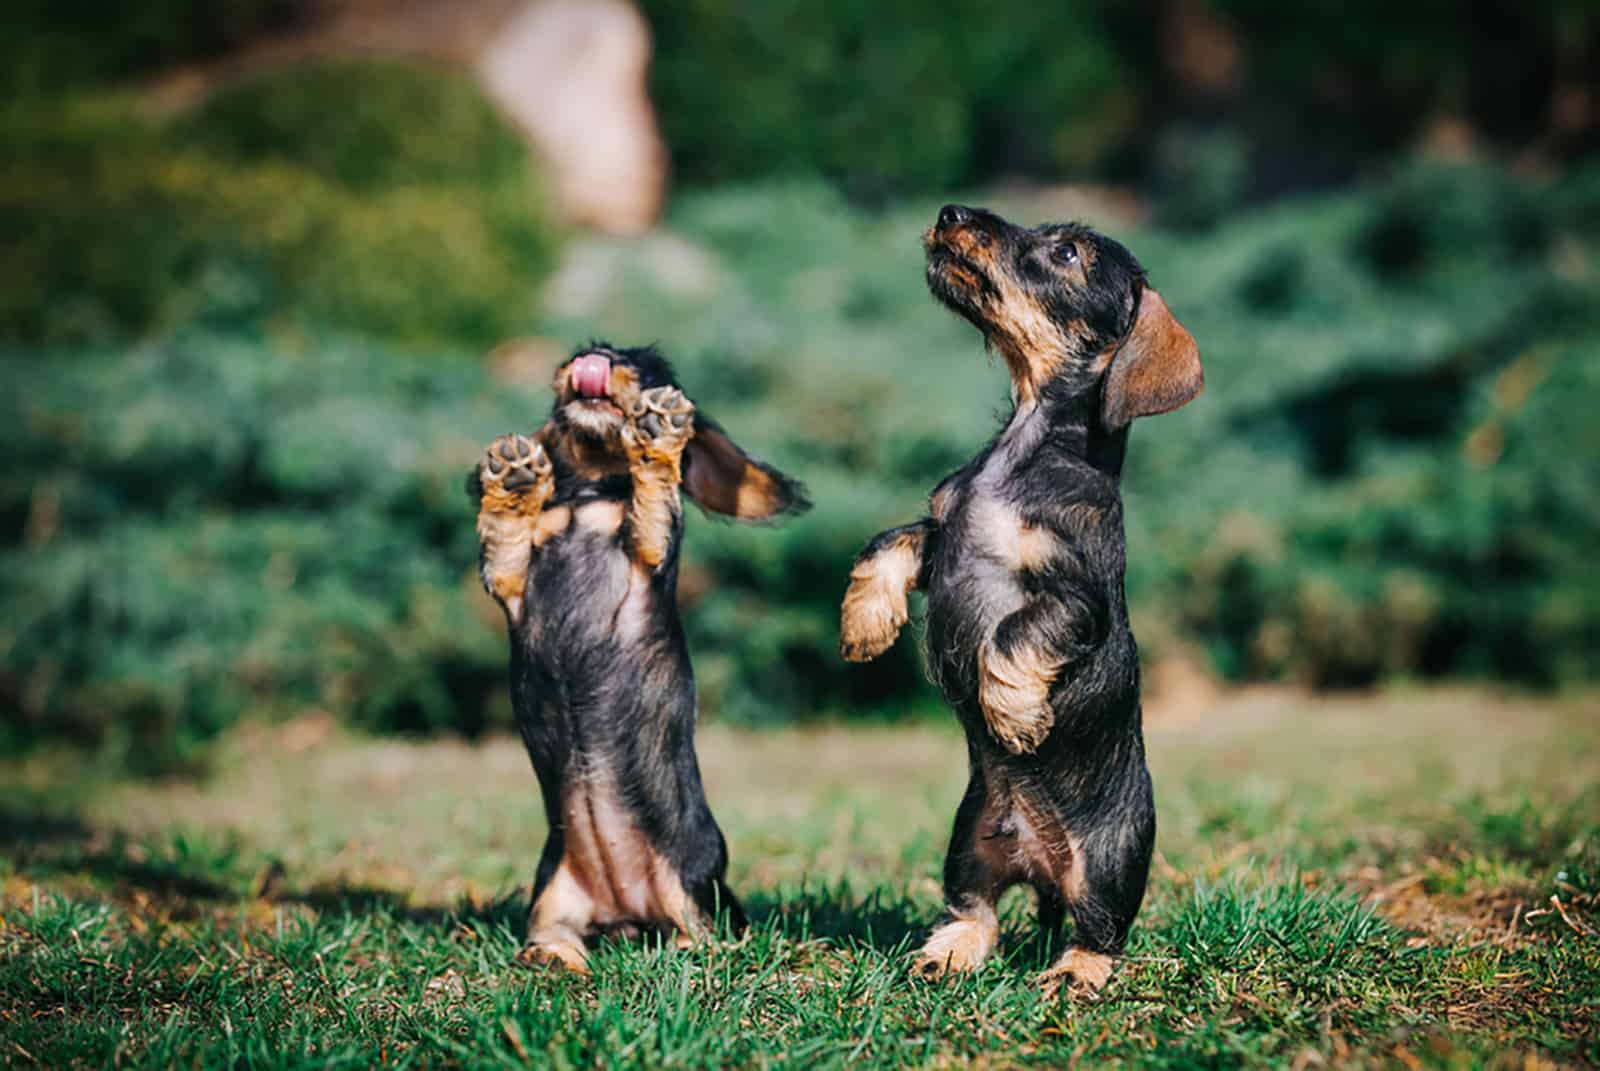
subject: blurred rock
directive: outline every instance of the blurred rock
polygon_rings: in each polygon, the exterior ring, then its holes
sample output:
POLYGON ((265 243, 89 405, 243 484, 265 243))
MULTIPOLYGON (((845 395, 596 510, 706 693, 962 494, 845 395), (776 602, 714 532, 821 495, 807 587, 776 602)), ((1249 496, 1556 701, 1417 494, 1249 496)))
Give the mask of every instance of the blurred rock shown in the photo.
POLYGON ((1134 191, 1126 187, 1090 184, 1043 184, 1014 179, 993 185, 990 199, 996 209, 1004 215, 1032 221, 1081 219, 1102 226, 1137 226, 1149 218, 1149 205, 1134 191))
POLYGON ((292 29, 250 43, 211 60, 165 72, 148 87, 147 100, 160 115, 191 108, 222 85, 313 58, 369 56, 419 57, 469 67, 490 98, 528 137, 548 166, 560 212, 567 221, 616 234, 636 234, 652 225, 661 211, 667 183, 667 156, 647 89, 653 42, 646 21, 628 0, 451 0, 309 0, 292 29))
POLYGON ((538 0, 507 21, 477 62, 478 74, 492 98, 529 134, 549 165, 563 214, 572 221, 617 234, 635 234, 652 225, 660 211, 666 187, 666 156, 646 88, 651 48, 649 29, 637 10, 622 0, 538 0))

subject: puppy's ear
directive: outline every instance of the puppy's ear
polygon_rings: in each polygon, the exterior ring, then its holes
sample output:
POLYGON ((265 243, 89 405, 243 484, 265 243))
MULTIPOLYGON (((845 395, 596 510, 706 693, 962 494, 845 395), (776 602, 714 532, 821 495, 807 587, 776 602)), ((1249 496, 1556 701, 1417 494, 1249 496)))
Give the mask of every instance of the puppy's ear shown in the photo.
POLYGON ((697 411, 694 418, 694 434, 685 448, 682 488, 689 498, 706 511, 746 521, 766 520, 783 514, 802 512, 810 507, 803 486, 769 466, 752 458, 736 445, 717 424, 697 411))
POLYGON ((1116 430, 1136 418, 1170 412, 1188 403, 1202 391, 1204 380, 1197 344, 1187 330, 1177 321, 1156 289, 1146 287, 1142 292, 1138 314, 1130 334, 1114 356, 1103 387, 1102 420, 1106 427, 1116 430))

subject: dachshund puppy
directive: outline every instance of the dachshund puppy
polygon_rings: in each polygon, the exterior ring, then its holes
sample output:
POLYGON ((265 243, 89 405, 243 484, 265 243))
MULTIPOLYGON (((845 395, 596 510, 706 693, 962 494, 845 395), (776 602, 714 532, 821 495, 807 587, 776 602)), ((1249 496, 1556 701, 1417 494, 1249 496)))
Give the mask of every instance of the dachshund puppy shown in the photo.
POLYGON ((1130 420, 1177 409, 1201 392, 1203 377, 1197 348, 1124 246, 1079 224, 1021 228, 987 211, 949 205, 925 237, 928 285, 936 298, 976 326, 1012 377, 1013 413, 991 443, 933 491, 927 517, 872 539, 855 563, 842 611, 841 652, 847 660, 868 661, 890 647, 908 617, 907 596, 914 588, 926 592, 926 648, 930 671, 967 731, 970 774, 945 864, 946 915, 919 952, 915 970, 929 976, 976 969, 997 943, 996 902, 1015 883, 1031 884, 1038 896, 1040 924, 1053 932, 1071 914, 1074 942, 1040 980, 1046 989, 1093 993, 1106 982, 1143 898, 1155 832, 1152 789, 1144 759, 1137 655, 1124 601, 1125 544, 1119 484, 1130 420))
POLYGON ((516 718, 540 784, 551 831, 537 869, 522 961, 587 972, 586 936, 671 930, 683 946, 707 935, 720 911, 741 931, 743 911, 725 883, 726 844, 706 802, 694 748, 696 705, 694 680, 675 601, 684 494, 710 513, 756 522, 807 508, 802 486, 747 455, 684 397, 666 360, 651 348, 623 349, 592 343, 560 367, 554 377, 555 407, 549 422, 533 436, 505 435, 491 445, 473 475, 483 584, 504 610, 510 632, 512 697, 516 718))

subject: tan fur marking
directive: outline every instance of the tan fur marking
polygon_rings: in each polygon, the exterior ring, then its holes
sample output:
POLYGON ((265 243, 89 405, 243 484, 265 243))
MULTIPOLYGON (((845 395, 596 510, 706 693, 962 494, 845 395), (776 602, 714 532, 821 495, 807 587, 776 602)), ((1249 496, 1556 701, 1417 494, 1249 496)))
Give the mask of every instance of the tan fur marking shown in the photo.
POLYGON ((964 973, 976 970, 996 946, 998 935, 998 923, 992 905, 982 904, 970 911, 951 913, 957 916, 935 929, 915 956, 911 969, 914 976, 933 979, 952 973, 964 973))
POLYGON ((670 547, 673 514, 678 505, 679 478, 676 464, 655 461, 642 464, 633 471, 633 492, 631 513, 633 542, 636 559, 648 569, 656 569, 664 562, 670 547))
POLYGON ((1081 842, 1064 827, 1056 815, 1033 804, 1024 790, 1012 794, 1018 852, 1023 858, 1028 881, 1053 886, 1068 904, 1077 904, 1085 892, 1085 878, 1081 842))
POLYGON ((769 517, 778 511, 781 492, 777 481, 753 464, 747 464, 736 492, 735 517, 749 520, 769 517))
MULTIPOLYGON (((1006 362, 1012 378, 1018 404, 1033 404, 1041 388, 1073 359, 1089 332, 1081 320, 1060 325, 1017 284, 1009 267, 995 260, 991 245, 969 228, 957 228, 945 236, 944 241, 961 256, 979 266, 998 291, 998 296, 987 303, 988 341, 1006 362)), ((962 286, 975 291, 978 282, 956 264, 946 268, 962 286)), ((1079 269, 1085 273, 1089 264, 1080 262, 1079 269)), ((1086 251, 1080 242, 1080 261, 1086 251)))
POLYGON ((649 570, 657 569, 665 560, 670 549, 674 523, 678 513, 682 452, 693 434, 692 405, 676 388, 666 387, 647 390, 640 397, 640 407, 630 416, 622 435, 633 484, 632 498, 628 512, 634 559, 649 570))
POLYGON ((979 498, 970 506, 975 529, 980 533, 990 553, 1002 564, 1014 572, 1035 571, 1045 567, 1060 550, 1060 542, 1049 528, 1025 523, 1015 509, 989 498, 979 498))
POLYGON ((846 661, 863 662, 876 658, 892 645, 909 616, 907 596, 914 589, 921 566, 922 537, 907 533, 854 567, 841 610, 841 655, 846 661))
POLYGON ((707 511, 744 520, 755 521, 771 518, 791 505, 788 490, 782 480, 770 474, 753 461, 719 429, 707 424, 700 424, 686 449, 684 493, 707 511))
POLYGON ((604 535, 613 535, 620 529, 623 521, 625 508, 621 501, 595 501, 578 506, 572 517, 579 528, 604 535))
POLYGON ((1065 983, 1070 996, 1084 998, 1095 996, 1110 979, 1114 965, 1113 957, 1072 946, 1055 963, 1035 979, 1047 997, 1054 997, 1065 983))
POLYGON ((711 928, 687 893, 681 878, 670 861, 658 853, 627 810, 608 774, 595 774, 575 779, 564 800, 561 821, 565 851, 557 874, 570 876, 573 892, 565 903, 582 906, 581 924, 570 923, 579 934, 667 927, 693 941, 702 938, 711 928))
POLYGON ((563 860, 530 911, 526 941, 515 959, 524 966, 549 966, 584 974, 590 973, 582 934, 589 929, 594 913, 593 900, 563 860))
POLYGON ((979 648, 979 702, 992 735, 1013 755, 1034 752, 1048 735, 1053 725, 1054 715, 1048 704, 1049 690, 1062 666, 1061 661, 1029 647, 1009 656, 997 651, 987 641, 979 648))
POLYGON ((990 337, 991 344, 1006 362, 1012 376, 1019 403, 1031 403, 1036 400, 1039 390, 1072 359, 1071 343, 1083 329, 1081 324, 1062 325, 1003 277, 997 281, 1001 295, 999 302, 991 311, 990 322, 994 332, 990 337))
POLYGON ((563 505, 551 508, 540 514, 533 531, 533 544, 535 548, 541 547, 566 531, 572 519, 571 507, 563 505))
POLYGON ((1196 342, 1176 319, 1158 292, 1147 286, 1142 295, 1134 327, 1114 357, 1104 382, 1102 400, 1102 420, 1109 428, 1119 428, 1135 418, 1169 412, 1191 402, 1204 388, 1204 375, 1196 342))
POLYGON ((479 466, 480 502, 477 524, 481 553, 480 572, 485 588, 499 602, 513 625, 522 618, 522 605, 540 511, 554 487, 550 462, 539 437, 503 436, 491 444, 479 466), (532 481, 508 488, 507 479, 515 473, 532 481))
POLYGON ((479 511, 477 530, 483 552, 481 571, 486 589, 515 619, 520 616, 520 605, 525 589, 535 526, 534 519, 519 512, 509 512, 485 507, 479 511))
POLYGON ((930 514, 933 519, 941 524, 945 521, 953 494, 953 488, 947 484, 938 489, 930 498, 930 514))

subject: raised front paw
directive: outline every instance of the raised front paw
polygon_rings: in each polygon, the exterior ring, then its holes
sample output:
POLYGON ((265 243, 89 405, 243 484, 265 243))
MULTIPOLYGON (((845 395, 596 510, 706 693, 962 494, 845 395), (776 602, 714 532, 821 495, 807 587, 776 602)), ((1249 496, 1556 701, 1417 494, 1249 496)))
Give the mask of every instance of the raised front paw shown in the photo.
POLYGON ((992 735, 1007 751, 1018 755, 1033 752, 1045 741, 1053 725, 1054 715, 1049 702, 1049 691, 1060 668, 1056 663, 1027 649, 1007 655, 986 644, 980 649, 978 695, 981 708, 992 735))
POLYGON ((903 590, 898 590, 875 572, 869 572, 862 575, 852 574, 852 580, 841 607, 840 654, 845 661, 866 662, 878 657, 892 645, 908 619, 907 600, 903 590))
POLYGON ((665 462, 676 464, 693 433, 694 406, 676 387, 664 386, 642 391, 632 407, 622 433, 624 447, 632 463, 665 462))
POLYGON ((553 467, 544 446, 535 439, 518 434, 507 434, 499 437, 490 445, 479 465, 479 478, 482 491, 482 504, 485 509, 530 514, 538 513, 553 487, 553 467))

